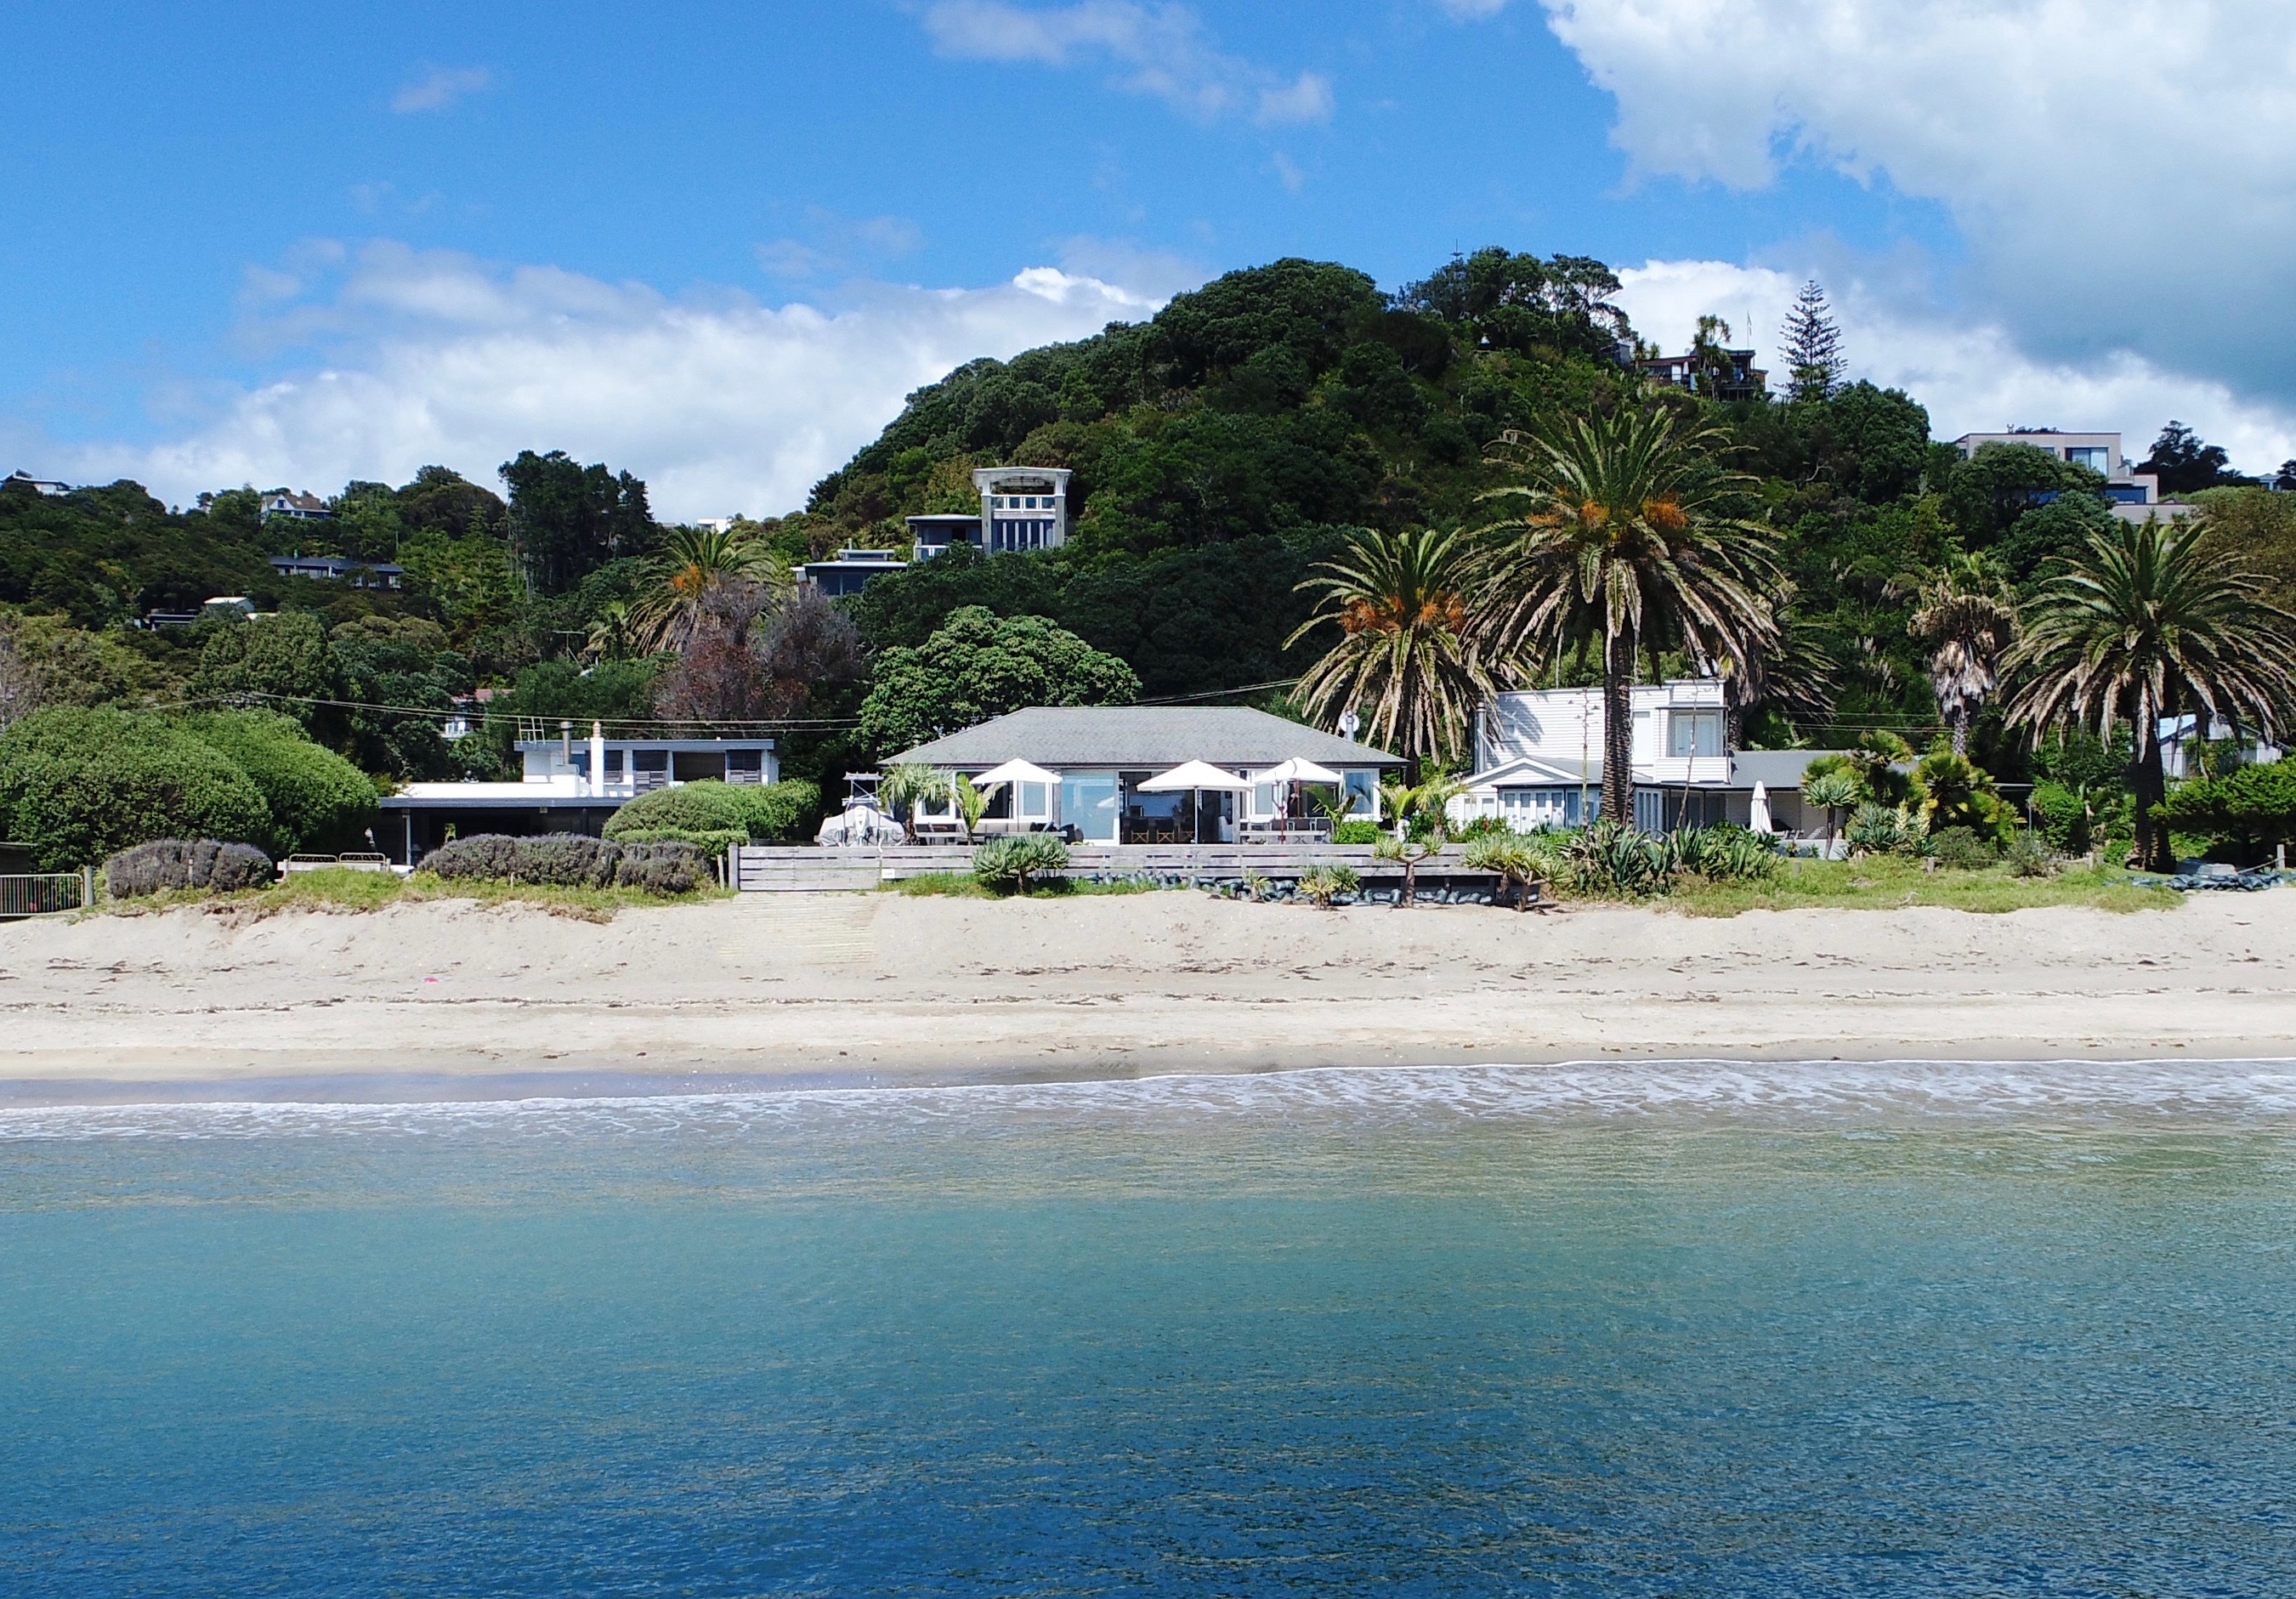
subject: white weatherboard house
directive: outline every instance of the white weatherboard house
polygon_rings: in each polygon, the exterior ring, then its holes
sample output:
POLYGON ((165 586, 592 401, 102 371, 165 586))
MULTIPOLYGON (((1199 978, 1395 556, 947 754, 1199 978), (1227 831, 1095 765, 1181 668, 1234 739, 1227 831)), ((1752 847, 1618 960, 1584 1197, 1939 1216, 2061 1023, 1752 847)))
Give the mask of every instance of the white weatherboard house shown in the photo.
MULTIPOLYGON (((1081 841, 1116 843, 1237 842, 1273 825, 1291 801, 1290 785, 1267 778, 1288 762, 1309 762, 1333 774, 1355 816, 1374 820, 1379 813, 1378 782, 1404 767, 1402 758, 1246 707, 1123 707, 1023 709, 891 756, 890 764, 917 764, 972 778, 1010 763, 1027 763, 1052 780, 1000 782, 993 791, 984 831, 1069 830, 1081 841), (1206 780, 1233 786, 1169 789, 1148 785, 1193 761, 1213 769, 1206 780)), ((947 815, 947 802, 926 815, 947 815)))
MULTIPOLYGON (((1804 767, 1824 750, 1734 751, 1726 748, 1723 684, 1718 679, 1689 679, 1636 686, 1630 692, 1636 826, 1652 832, 1728 821, 1749 824, 1755 786, 1761 784, 1777 832, 1804 832, 1798 791, 1804 767)), ((1460 823, 1482 816, 1501 816, 1520 831, 1545 824, 1574 827, 1599 812, 1603 772, 1603 717, 1600 687, 1509 692, 1493 696, 1478 717, 1472 775, 1449 810, 1460 823)))

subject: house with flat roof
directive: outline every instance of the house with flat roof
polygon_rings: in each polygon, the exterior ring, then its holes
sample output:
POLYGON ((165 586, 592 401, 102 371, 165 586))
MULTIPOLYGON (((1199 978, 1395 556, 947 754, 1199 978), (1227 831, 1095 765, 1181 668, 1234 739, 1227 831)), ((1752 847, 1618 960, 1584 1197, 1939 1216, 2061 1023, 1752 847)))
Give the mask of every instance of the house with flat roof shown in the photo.
POLYGON ((514 745, 521 759, 522 777, 517 782, 414 783, 380 800, 383 819, 377 839, 397 865, 412 865, 449 837, 487 832, 521 835, 565 832, 598 835, 612 812, 639 794, 697 781, 714 780, 737 783, 774 783, 780 778, 774 739, 767 738, 688 738, 610 735, 594 721, 585 739, 570 719, 551 727, 540 722, 523 723, 514 745))
MULTIPOLYGON (((2123 521, 2140 523, 2154 516, 2164 521, 2181 520, 2193 514, 2197 508, 2183 501, 2161 499, 2157 475, 2136 472, 2121 450, 2121 436, 2117 432, 2064 432, 2053 430, 2014 430, 1964 434, 1952 442, 1964 458, 1971 458, 1984 446, 2019 446, 2040 449, 2059 459, 2095 471, 2106 479, 2102 493, 2114 515, 2123 521)), ((2038 504, 2054 497, 2054 493, 2043 492, 2032 496, 2038 504)))
MULTIPOLYGON (((1727 748, 1724 686, 1719 679, 1685 679, 1635 686, 1630 692, 1636 827, 1649 832, 1728 821, 1751 825, 1753 792, 1761 784, 1776 832, 1804 832, 1798 790, 1804 767, 1825 750, 1738 751, 1727 748)), ((1521 832, 1541 825, 1576 826, 1596 818, 1600 809, 1603 759, 1603 710, 1600 686, 1501 693, 1486 703, 1477 719, 1472 775, 1449 810, 1456 822, 1497 815, 1521 832)))
POLYGON ((1635 362, 1636 369, 1652 381, 1725 403, 1755 399, 1766 393, 1767 372, 1753 365, 1757 352, 1751 349, 1719 349, 1708 353, 1696 352, 1677 357, 1644 357, 1635 362))
MULTIPOLYGON (((1333 775, 1334 782, 1315 785, 1345 797, 1351 815, 1373 820, 1379 816, 1378 782, 1405 767, 1403 758, 1248 707, 1029 707, 904 750, 890 760, 975 777, 1015 761, 1040 770, 1045 778, 997 783, 991 795, 990 831, 1059 830, 1081 841, 1109 843, 1233 842, 1295 816, 1293 785, 1267 776, 1289 762, 1308 762, 1333 775), (1192 762, 1203 763, 1228 787, 1165 790, 1144 785, 1192 762)), ((947 816, 947 802, 928 814, 947 816)))
POLYGON ((984 554, 1054 549, 1064 545, 1070 530, 1067 494, 1071 471, 1059 468, 992 467, 974 470, 972 477, 981 501, 979 513, 941 513, 906 517, 917 560, 931 559, 957 543, 969 543, 984 554))
POLYGON ((814 586, 831 598, 840 598, 860 593, 872 578, 906 570, 907 564, 895 551, 848 547, 840 550, 833 561, 805 562, 800 567, 798 581, 814 586))

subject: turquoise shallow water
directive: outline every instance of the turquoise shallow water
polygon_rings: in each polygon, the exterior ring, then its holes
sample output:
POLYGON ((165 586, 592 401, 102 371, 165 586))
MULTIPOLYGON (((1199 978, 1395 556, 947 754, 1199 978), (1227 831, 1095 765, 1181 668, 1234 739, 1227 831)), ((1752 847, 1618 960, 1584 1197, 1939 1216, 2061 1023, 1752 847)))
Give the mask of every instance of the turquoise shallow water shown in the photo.
POLYGON ((2172 1066, 1721 1066, 1341 1072, 1055 1087, 472 1106, 147 1108, 0 1112, 0 1593, 37 1594, 906 1594, 2265 1595, 2296 1591, 2296 1069, 2177 1062, 2172 1066))

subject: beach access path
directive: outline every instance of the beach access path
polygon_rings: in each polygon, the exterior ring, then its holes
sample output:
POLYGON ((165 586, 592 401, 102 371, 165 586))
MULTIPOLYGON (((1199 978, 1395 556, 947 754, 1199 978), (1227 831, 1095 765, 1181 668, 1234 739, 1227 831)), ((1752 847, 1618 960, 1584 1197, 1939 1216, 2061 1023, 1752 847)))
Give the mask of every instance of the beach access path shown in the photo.
POLYGON ((1475 907, 1316 909, 1216 900, 1194 892, 1006 901, 857 895, 752 895, 584 922, 529 906, 430 901, 365 914, 286 913, 259 918, 195 909, 0 925, 0 1104, 167 1098, 460 1098, 823 1085, 1027 1080, 1379 1063, 1522 1062, 1620 1058, 2198 1058, 2296 1055, 2296 890, 2252 894, 2196 895, 2169 911, 1793 910, 1708 920, 1649 908, 1577 906, 1546 916, 1475 907))

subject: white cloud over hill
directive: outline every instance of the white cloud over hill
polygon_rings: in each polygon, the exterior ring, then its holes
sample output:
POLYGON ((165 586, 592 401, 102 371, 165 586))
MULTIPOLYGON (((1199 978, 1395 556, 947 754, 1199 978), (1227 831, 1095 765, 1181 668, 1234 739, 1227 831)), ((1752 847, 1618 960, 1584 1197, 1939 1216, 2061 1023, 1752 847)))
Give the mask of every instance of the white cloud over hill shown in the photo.
MULTIPOLYGON (((2296 275, 2296 37, 2282 0, 1542 0, 1551 28, 1619 105, 1614 137, 1638 171, 1749 188, 1769 183, 1783 160, 1798 155, 1942 204, 1955 219, 1969 250, 1962 288, 1977 311, 2043 360, 2120 368, 2124 350, 2161 369, 2202 374, 2251 394, 2296 403, 2296 325, 2285 315, 2296 275)), ((1491 13, 1496 4, 1447 0, 1454 16, 1491 13)))
POLYGON ((381 243, 357 253, 317 296, 277 305, 308 284, 293 275, 266 274, 254 299, 273 303, 245 328, 249 340, 325 348, 328 358, 231 398, 174 439, 152 447, 85 447, 66 469, 79 481, 132 475, 173 503, 218 487, 287 484, 330 493, 351 478, 404 481, 423 463, 446 463, 482 482, 521 448, 552 448, 627 468, 647 480, 658 514, 674 518, 785 512, 899 412, 905 394, 968 360, 1086 336, 1111 321, 1147 317, 1160 299, 1089 275, 1037 266, 991 287, 949 290, 872 284, 842 291, 833 309, 798 304, 771 309, 740 293, 672 299, 640 284, 613 284, 548 267, 493 268, 466 258, 381 243))

